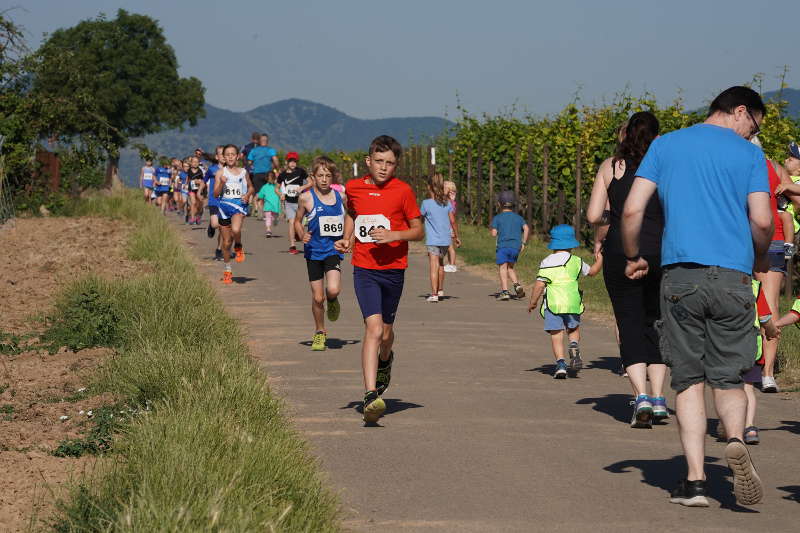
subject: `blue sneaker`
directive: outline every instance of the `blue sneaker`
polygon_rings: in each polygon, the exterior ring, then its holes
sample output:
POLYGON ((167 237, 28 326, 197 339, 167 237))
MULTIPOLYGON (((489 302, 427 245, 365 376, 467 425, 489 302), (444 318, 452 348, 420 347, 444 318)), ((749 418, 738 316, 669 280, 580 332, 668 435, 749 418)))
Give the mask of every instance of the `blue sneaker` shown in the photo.
POLYGON ((665 397, 660 396, 658 397, 652 397, 652 404, 653 418, 655 422, 670 418, 668 411, 665 397))
POLYGON ((634 404, 634 409, 631 424, 632 428, 652 429, 653 413, 653 406, 649 396, 641 394, 637 397, 635 401, 631 402, 634 404))
POLYGON ((563 359, 558 359, 556 364, 556 368, 554 374, 554 379, 566 379, 567 375, 567 369, 568 367, 566 361, 563 359))

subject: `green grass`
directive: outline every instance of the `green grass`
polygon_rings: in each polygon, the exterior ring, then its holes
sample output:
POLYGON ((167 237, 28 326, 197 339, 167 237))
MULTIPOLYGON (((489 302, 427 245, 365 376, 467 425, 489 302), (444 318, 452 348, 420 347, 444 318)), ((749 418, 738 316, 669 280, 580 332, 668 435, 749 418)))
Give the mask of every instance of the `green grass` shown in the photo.
MULTIPOLYGON (((469 265, 484 265, 491 268, 496 272, 495 257, 496 241, 487 228, 464 224, 459 226, 462 245, 458 250, 458 255, 469 265)), ((526 287, 526 292, 530 296, 530 289, 535 281, 540 261, 552 252, 547 249, 546 243, 531 237, 516 266, 517 273, 521 283, 526 287)), ((586 309, 591 314, 598 314, 611 316, 612 312, 611 306, 601 274, 591 277, 581 277, 580 284, 586 309)), ((583 249, 573 251, 591 265, 594 261, 593 254, 583 249)))
MULTIPOLYGON (((459 226, 462 245, 458 250, 458 254, 467 264, 484 266, 496 270, 495 261, 495 240, 486 228, 463 224, 459 226)), ((800 390, 800 329, 794 326, 783 328, 778 353, 781 381, 785 388, 800 390)), ((613 319, 613 311, 605 287, 601 273, 596 276, 580 278, 581 288, 584 292, 584 300, 587 312, 613 319)), ((540 261, 550 253, 545 242, 531 237, 528 248, 522 255, 517 265, 517 271, 521 281, 529 292, 529 288, 534 282, 540 261)), ((792 298, 781 300, 781 315, 789 311, 794 301, 792 298)), ((593 256, 588 250, 579 249, 575 252, 589 263, 593 262, 593 256)))
MULTIPOLYGON (((101 215, 132 220, 137 228, 128 245, 130 257, 150 261, 156 271, 114 285, 115 311, 126 326, 118 342, 117 354, 104 366, 97 387, 115 394, 121 401, 140 410, 113 445, 113 452, 99 473, 82 481, 62 507, 56 529, 62 531, 106 530, 143 531, 335 531, 340 529, 338 501, 322 482, 317 465, 303 440, 290 428, 279 401, 267 390, 266 377, 251 360, 237 323, 226 314, 207 281, 199 275, 162 215, 137 200, 138 196, 92 198, 74 208, 75 215, 101 215)), ((100 292, 113 289, 98 283, 100 292)))

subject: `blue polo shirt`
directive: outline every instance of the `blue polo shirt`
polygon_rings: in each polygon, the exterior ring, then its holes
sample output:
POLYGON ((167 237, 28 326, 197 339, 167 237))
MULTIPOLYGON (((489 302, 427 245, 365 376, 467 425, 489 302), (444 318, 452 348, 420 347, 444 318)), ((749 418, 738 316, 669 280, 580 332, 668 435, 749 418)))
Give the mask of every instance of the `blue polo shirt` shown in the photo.
POLYGON ((521 216, 511 211, 503 211, 495 216, 492 220, 491 227, 497 230, 497 248, 509 248, 519 250, 522 244, 522 237, 523 229, 527 224, 521 216))
POLYGON ((271 171, 273 166, 272 161, 272 157, 276 157, 277 153, 274 148, 267 146, 256 146, 250 150, 246 157, 250 161, 253 163, 252 168, 252 173, 267 173, 271 171))
POLYGON ((761 149, 739 136, 732 129, 706 124, 699 124, 660 136, 653 142, 637 170, 637 176, 654 182, 663 207, 665 222, 662 244, 662 265, 688 262, 709 266, 719 266, 751 274, 753 269, 754 255, 747 203, 748 194, 756 192, 769 193, 769 187, 766 161, 761 149))

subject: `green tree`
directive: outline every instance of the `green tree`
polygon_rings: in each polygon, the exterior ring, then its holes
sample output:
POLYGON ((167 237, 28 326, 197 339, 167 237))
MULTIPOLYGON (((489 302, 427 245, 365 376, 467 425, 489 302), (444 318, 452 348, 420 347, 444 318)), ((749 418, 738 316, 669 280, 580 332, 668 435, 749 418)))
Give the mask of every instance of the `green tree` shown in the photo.
POLYGON ((52 124, 48 134, 60 137, 79 136, 92 138, 101 144, 109 159, 108 181, 116 173, 119 149, 125 146, 130 138, 182 126, 186 122, 193 126, 204 114, 204 90, 198 78, 181 78, 177 73, 178 65, 174 51, 167 42, 157 21, 147 16, 129 13, 121 9, 114 20, 107 20, 104 15, 82 21, 74 27, 55 31, 37 52, 38 65, 33 84, 33 93, 39 97, 71 99, 75 94, 91 94, 93 107, 90 113, 72 115, 70 120, 52 124))

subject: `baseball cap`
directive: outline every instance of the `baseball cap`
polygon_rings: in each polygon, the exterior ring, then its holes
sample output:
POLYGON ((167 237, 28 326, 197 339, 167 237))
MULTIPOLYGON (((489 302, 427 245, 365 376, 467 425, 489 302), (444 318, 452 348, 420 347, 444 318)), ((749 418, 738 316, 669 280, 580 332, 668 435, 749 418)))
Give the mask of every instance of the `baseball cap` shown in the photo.
POLYGON ((498 197, 498 202, 502 205, 506 205, 513 206, 515 203, 515 196, 513 191, 507 190, 501 192, 498 197))
POLYGON ((800 159, 800 146, 795 142, 791 142, 789 145, 789 155, 794 158, 800 159))
POLYGON ((288 161, 292 160, 299 161, 299 156, 297 152, 288 152, 286 155, 285 159, 288 161))

